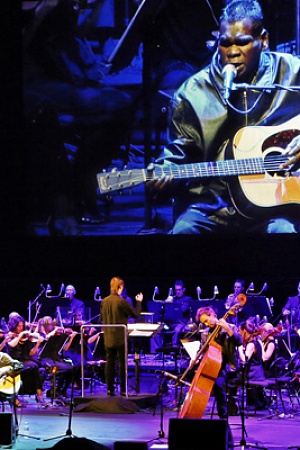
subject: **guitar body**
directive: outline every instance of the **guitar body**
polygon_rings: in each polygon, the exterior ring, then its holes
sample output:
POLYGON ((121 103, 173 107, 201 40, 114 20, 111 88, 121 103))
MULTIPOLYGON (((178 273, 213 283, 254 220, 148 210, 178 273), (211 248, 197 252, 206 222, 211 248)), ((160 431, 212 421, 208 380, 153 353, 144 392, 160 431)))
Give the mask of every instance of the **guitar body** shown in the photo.
POLYGON ((19 374, 14 377, 10 375, 9 375, 12 371, 12 370, 11 366, 5 366, 1 368, 0 369, 0 393, 3 394, 8 395, 12 395, 17 394, 20 389, 21 385, 21 378, 20 374, 19 374))
POLYGON ((179 414, 179 418, 201 418, 205 411, 207 405, 216 379, 220 370, 222 362, 222 349, 216 342, 212 342, 209 346, 201 361, 192 381, 191 385, 185 399, 179 414))
MULTIPOLYGON (((284 173, 280 171, 268 171, 267 168, 264 172, 251 175, 240 175, 236 178, 229 181, 232 200, 239 211, 246 216, 251 217, 255 217, 267 214, 272 214, 276 208, 276 214, 278 214, 278 208, 287 209, 287 207, 294 207, 300 204, 300 172, 292 174, 284 173)), ((300 134, 300 117, 298 116, 280 126, 252 126, 243 128, 238 131, 233 139, 232 148, 233 157, 237 162, 255 158, 263 158, 281 155, 287 145, 291 142, 293 138, 300 134)))

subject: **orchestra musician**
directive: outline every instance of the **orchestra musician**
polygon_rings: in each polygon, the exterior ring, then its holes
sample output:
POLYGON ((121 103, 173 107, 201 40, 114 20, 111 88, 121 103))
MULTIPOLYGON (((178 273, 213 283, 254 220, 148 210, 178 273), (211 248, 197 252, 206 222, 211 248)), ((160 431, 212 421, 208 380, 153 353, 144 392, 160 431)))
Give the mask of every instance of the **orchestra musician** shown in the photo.
POLYGON ((259 327, 259 331, 261 338, 263 346, 263 353, 262 357, 263 359, 263 363, 264 373, 267 379, 274 376, 274 372, 277 368, 274 367, 274 365, 278 356, 278 342, 276 341, 276 337, 280 332, 280 327, 274 327, 270 322, 265 322, 259 327))
MULTIPOLYGON (((15 315, 8 320, 9 335, 9 339, 7 343, 8 354, 15 360, 20 361, 23 365, 23 369, 21 373, 22 385, 20 391, 20 395, 25 394, 36 394, 36 402, 44 404, 45 402, 43 396, 43 382, 40 374, 39 367, 40 367, 36 357, 41 344, 45 339, 37 333, 30 333, 25 326, 25 318, 15 315)), ((25 406, 16 397, 16 406, 19 407, 25 406)))
POLYGON ((172 344, 174 347, 178 346, 180 342, 179 343, 180 334, 186 330, 186 327, 191 318, 191 306, 192 298, 186 294, 186 288, 184 282, 181 280, 176 280, 174 284, 175 296, 169 296, 166 301, 178 304, 181 308, 182 316, 178 321, 172 325, 173 334, 172 339, 172 344))
POLYGON ((53 351, 50 358, 49 355, 43 356, 43 353, 40 354, 39 359, 40 365, 47 370, 55 370, 58 375, 57 380, 57 397, 67 397, 67 390, 72 380, 73 365, 71 361, 65 360, 62 356, 62 351, 66 346, 66 342, 70 334, 73 334, 72 330, 68 329, 68 333, 65 333, 66 329, 55 325, 54 319, 50 316, 45 316, 38 321, 38 332, 44 337, 46 342, 52 337, 64 334, 65 336, 65 343, 59 348, 53 346, 53 351))
POLYGON ((206 340, 218 324, 221 328, 221 331, 215 340, 222 348, 222 359, 221 368, 213 386, 213 391, 216 401, 218 416, 221 418, 228 418, 227 388, 232 384, 236 376, 237 364, 237 348, 242 345, 242 338, 234 325, 228 323, 224 318, 218 319, 215 310, 211 307, 203 307, 198 309, 197 314, 200 323, 208 327, 208 334, 206 340))
MULTIPOLYGON (((225 302, 225 307, 228 311, 231 307, 239 302, 238 300, 238 296, 243 293, 245 288, 245 284, 244 280, 240 279, 236 279, 234 283, 233 289, 234 291, 233 293, 229 294, 225 302)), ((240 326, 239 325, 243 320, 242 306, 241 306, 238 311, 235 315, 229 316, 228 320, 230 323, 234 323, 236 326, 240 326)))
POLYGON ((290 325, 295 327, 300 328, 300 282, 299 280, 297 289, 299 293, 295 296, 288 297, 288 299, 285 305, 282 310, 282 314, 286 317, 290 316, 290 325))
POLYGON ((84 316, 84 310, 85 306, 83 301, 75 297, 76 293, 76 288, 70 284, 65 287, 65 294, 63 298, 61 298, 60 303, 61 303, 56 309, 56 320, 58 324, 62 326, 66 326, 78 324, 82 323, 84 316))
MULTIPOLYGON (((249 318, 244 322, 240 324, 240 333, 244 342, 238 348, 239 357, 241 362, 243 363, 245 372, 240 375, 245 378, 242 381, 260 381, 265 380, 265 376, 263 364, 263 356, 264 352, 261 338, 257 332, 256 324, 253 318, 249 318)), ((251 403, 254 404, 256 410, 260 410, 265 408, 263 389, 259 387, 252 387, 251 389, 247 389, 247 405, 251 407, 251 403)))

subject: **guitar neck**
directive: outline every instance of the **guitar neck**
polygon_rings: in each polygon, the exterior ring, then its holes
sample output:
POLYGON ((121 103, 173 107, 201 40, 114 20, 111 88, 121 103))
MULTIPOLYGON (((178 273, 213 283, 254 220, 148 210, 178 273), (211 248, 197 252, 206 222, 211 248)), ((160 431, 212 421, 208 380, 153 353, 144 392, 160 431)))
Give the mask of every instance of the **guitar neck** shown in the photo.
MULTIPOLYGON (((175 179, 205 178, 233 176, 265 173, 265 164, 262 158, 247 158, 249 159, 231 160, 211 162, 206 162, 176 165, 164 166, 161 169, 159 166, 155 166, 155 176, 171 176, 175 179)), ((146 175, 148 180, 153 179, 153 175, 146 170, 146 175)))
POLYGON ((184 179, 222 177, 228 177, 242 175, 248 175, 263 174, 267 171, 272 172, 278 170, 280 166, 287 158, 281 155, 263 158, 257 157, 210 162, 204 162, 176 165, 177 164, 152 165, 146 169, 135 169, 123 171, 114 171, 107 173, 98 174, 97 178, 101 194, 129 188, 133 188, 138 185, 154 179, 163 179, 170 176, 174 179, 184 179))

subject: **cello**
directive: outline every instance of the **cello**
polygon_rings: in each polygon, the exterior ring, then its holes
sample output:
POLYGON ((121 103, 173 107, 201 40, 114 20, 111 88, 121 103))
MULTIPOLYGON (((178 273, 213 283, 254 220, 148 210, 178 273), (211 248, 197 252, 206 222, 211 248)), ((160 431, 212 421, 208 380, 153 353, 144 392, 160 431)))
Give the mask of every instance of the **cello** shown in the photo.
MULTIPOLYGON (((221 329, 221 325, 217 325, 205 343, 198 352, 193 364, 185 371, 181 378, 181 381, 194 366, 199 359, 202 358, 194 376, 187 394, 180 411, 179 418, 201 418, 203 415, 207 405, 216 379, 221 368, 222 360, 222 347, 215 341, 221 329)), ((238 302, 229 309, 223 317, 225 321, 229 315, 234 315, 245 303, 247 298, 244 294, 240 294, 236 297, 238 302)))

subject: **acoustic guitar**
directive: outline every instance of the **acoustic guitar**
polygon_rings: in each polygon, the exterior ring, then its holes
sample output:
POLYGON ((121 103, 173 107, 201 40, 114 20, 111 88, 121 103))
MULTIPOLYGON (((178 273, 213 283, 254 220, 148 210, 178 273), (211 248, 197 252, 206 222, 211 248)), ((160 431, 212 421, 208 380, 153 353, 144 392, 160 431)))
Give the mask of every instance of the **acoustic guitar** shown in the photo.
POLYGON ((7 395, 12 395, 17 394, 20 389, 21 385, 21 378, 20 373, 13 377, 13 370, 11 366, 5 366, 0 368, 0 393, 7 395))
POLYGON ((101 194, 109 194, 115 191, 120 191, 127 188, 131 189, 147 181, 172 176, 174 180, 201 179, 219 177, 228 178, 231 197, 234 204, 241 213, 249 218, 266 213, 266 209, 272 213, 274 209, 298 206, 300 202, 300 171, 289 167, 282 171, 279 166, 289 160, 283 153, 286 147, 291 140, 300 134, 300 114, 285 123, 277 126, 250 126, 241 128, 234 136, 230 151, 234 159, 226 159, 222 161, 204 162, 178 165, 174 164, 166 165, 150 164, 148 168, 106 172, 97 174, 97 180, 101 194))

